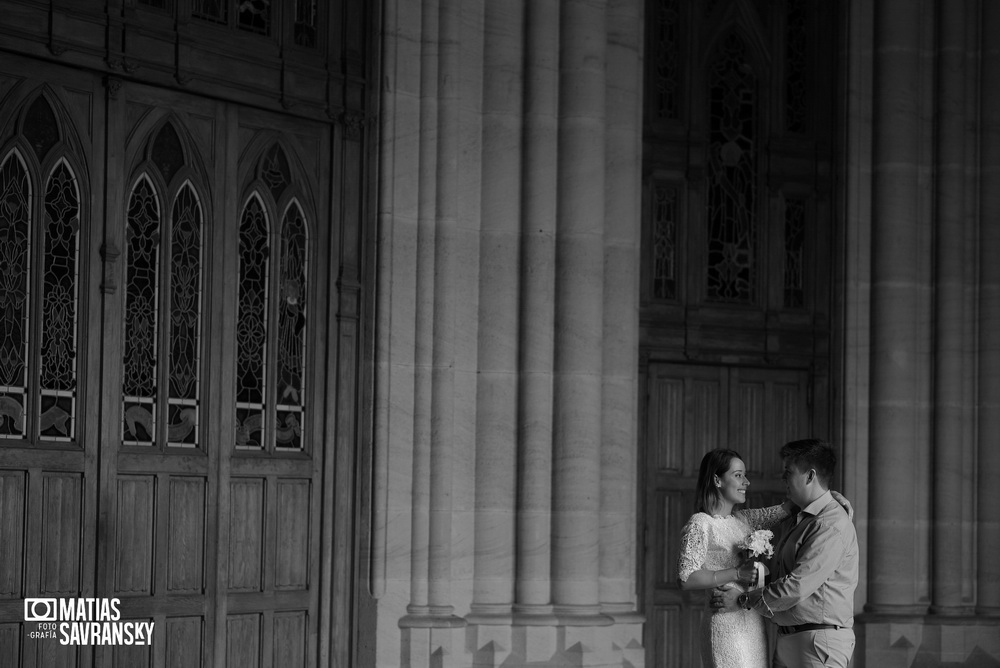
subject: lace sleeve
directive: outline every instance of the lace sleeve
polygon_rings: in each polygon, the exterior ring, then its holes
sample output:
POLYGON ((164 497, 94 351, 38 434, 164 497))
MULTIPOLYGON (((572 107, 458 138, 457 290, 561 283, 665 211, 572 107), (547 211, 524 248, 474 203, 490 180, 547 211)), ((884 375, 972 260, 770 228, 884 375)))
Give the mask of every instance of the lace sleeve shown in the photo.
POLYGON ((696 514, 690 518, 683 528, 681 534, 681 544, 678 562, 678 576, 681 581, 686 581, 692 573, 702 568, 707 556, 708 540, 708 525, 702 520, 703 516, 696 514))
POLYGON ((765 529, 772 529, 777 526, 780 522, 790 515, 785 511, 784 506, 779 504, 774 506, 752 509, 751 508, 738 510, 735 514, 741 515, 754 530, 765 529))

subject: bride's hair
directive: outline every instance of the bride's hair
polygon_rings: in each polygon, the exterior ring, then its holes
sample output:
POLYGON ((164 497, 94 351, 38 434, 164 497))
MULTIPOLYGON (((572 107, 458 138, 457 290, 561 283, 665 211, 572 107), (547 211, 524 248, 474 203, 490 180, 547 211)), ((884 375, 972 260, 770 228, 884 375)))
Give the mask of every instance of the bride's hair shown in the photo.
POLYGON ((714 449, 705 454, 701 462, 697 484, 695 498, 697 510, 711 514, 711 509, 718 503, 719 493, 714 483, 714 478, 717 474, 721 478, 729 469, 734 458, 742 460, 742 456, 737 452, 729 449, 714 449))

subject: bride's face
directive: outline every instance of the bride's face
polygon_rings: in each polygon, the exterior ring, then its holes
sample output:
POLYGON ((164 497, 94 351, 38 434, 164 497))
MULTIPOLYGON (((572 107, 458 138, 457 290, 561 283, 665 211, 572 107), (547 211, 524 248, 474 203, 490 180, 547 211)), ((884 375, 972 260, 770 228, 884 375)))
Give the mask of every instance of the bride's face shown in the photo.
POLYGON ((721 477, 717 476, 718 491, 720 495, 721 499, 735 505, 745 503, 747 490, 750 484, 746 474, 744 461, 734 457, 730 464, 729 470, 721 477))

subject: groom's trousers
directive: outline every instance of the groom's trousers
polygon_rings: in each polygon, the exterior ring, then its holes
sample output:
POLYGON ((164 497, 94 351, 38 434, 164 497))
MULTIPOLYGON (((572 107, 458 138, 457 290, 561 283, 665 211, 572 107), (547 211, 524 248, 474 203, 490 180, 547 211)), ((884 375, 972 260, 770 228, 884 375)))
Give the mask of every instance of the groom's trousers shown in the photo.
POLYGON ((806 631, 784 635, 778 634, 775 659, 773 664, 774 668, 847 668, 855 648, 855 635, 852 629, 841 628, 806 631))

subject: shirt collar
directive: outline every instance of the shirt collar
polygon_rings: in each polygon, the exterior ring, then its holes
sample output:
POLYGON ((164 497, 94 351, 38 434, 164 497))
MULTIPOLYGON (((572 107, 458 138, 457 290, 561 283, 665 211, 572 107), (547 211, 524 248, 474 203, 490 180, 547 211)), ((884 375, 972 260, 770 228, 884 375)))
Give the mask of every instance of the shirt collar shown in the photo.
POLYGON ((818 514, 823 508, 832 501, 832 496, 829 490, 809 504, 800 511, 800 517, 803 513, 814 516, 818 514))

